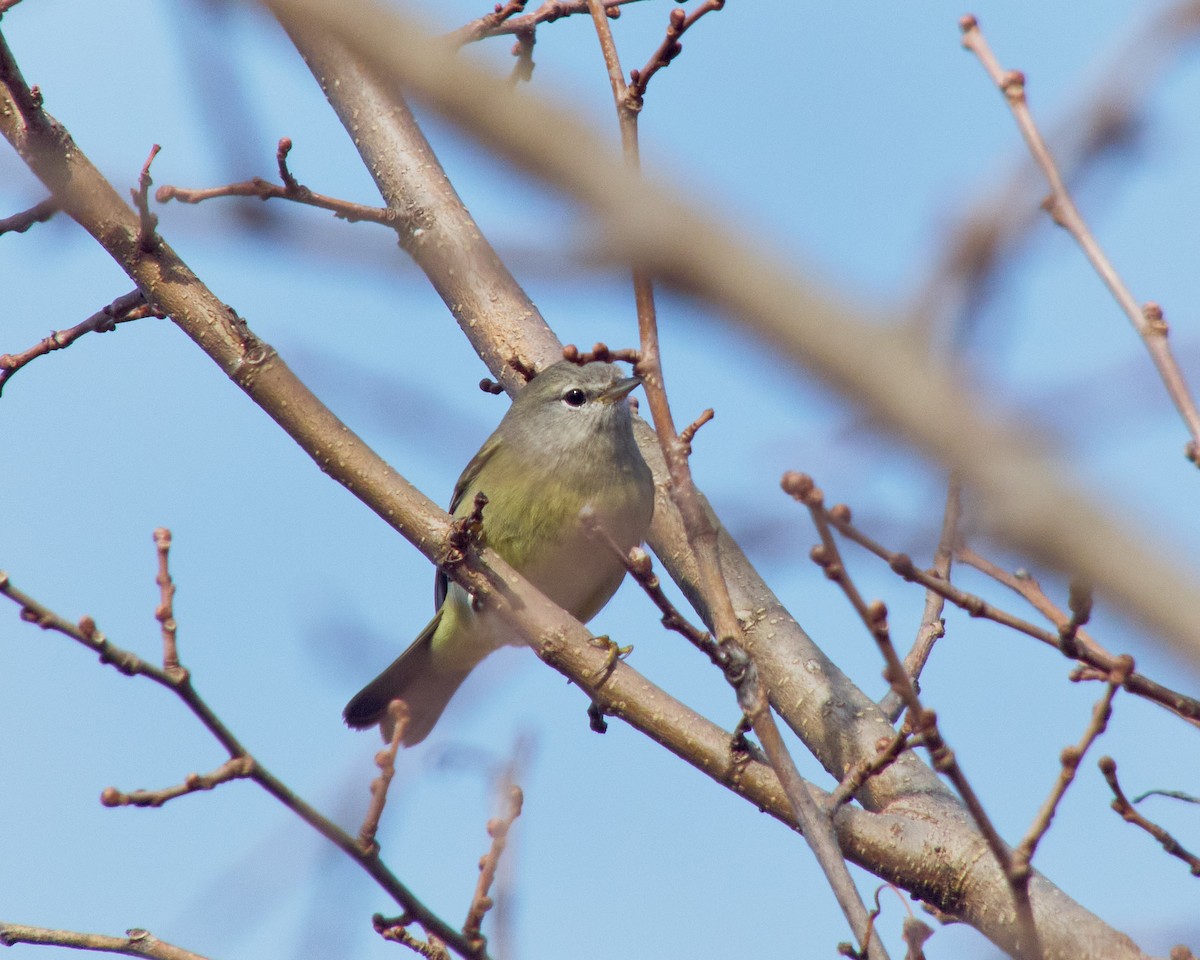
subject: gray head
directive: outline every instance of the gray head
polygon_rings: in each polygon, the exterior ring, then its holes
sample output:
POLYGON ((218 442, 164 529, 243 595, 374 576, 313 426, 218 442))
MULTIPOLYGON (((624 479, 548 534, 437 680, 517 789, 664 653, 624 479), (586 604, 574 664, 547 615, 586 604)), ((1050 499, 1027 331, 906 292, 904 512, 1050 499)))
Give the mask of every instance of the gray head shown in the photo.
POLYGON ((577 444, 588 445, 606 437, 615 442, 632 444, 632 420, 626 397, 642 381, 636 377, 625 377, 618 367, 610 363, 592 363, 581 366, 567 361, 561 361, 543 370, 517 394, 500 427, 500 432, 511 435, 526 434, 529 440, 545 442, 551 440, 567 445, 577 444))

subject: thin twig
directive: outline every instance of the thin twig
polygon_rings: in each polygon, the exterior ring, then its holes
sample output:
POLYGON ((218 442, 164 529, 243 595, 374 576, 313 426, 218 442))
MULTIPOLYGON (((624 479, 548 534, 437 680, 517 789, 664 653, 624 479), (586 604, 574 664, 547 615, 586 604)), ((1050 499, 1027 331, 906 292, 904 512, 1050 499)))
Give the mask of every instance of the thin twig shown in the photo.
POLYGON ((0 922, 0 944, 10 947, 19 943, 65 947, 75 949, 106 952, 157 960, 207 960, 204 956, 158 939, 147 930, 135 928, 127 930, 124 938, 0 922))
POLYGON ((640 362, 640 350, 631 348, 610 349, 604 342, 596 342, 591 351, 583 352, 574 344, 567 344, 562 349, 563 359, 576 364, 583 365, 594 362, 606 362, 611 363, 619 361, 628 362, 635 365, 640 362))
POLYGON ((715 413, 712 408, 706 408, 693 422, 680 431, 679 438, 685 449, 686 453, 690 456, 691 452, 691 444, 698 430, 703 426, 714 419, 715 413))
POLYGON ((155 616, 161 626, 163 645, 163 670, 169 676, 177 676, 183 670, 179 660, 177 644, 177 623, 174 616, 173 602, 175 593, 175 586, 169 571, 169 552, 173 537, 169 529, 157 528, 153 535, 158 555, 158 570, 156 582, 160 588, 160 602, 155 611, 155 616))
POLYGON ((372 222, 395 229, 397 222, 396 212, 390 209, 360 204, 317 193, 297 181, 287 165, 287 157, 293 146, 290 138, 281 138, 277 146, 277 163, 282 184, 275 184, 258 177, 248 180, 215 187, 196 189, 165 185, 158 188, 155 197, 158 202, 165 203, 172 200, 192 204, 223 197, 254 197, 262 200, 281 199, 330 211, 338 218, 351 222, 372 222))
POLYGON ((160 317, 164 315, 150 307, 138 289, 118 298, 80 323, 70 328, 53 332, 47 337, 21 353, 0 355, 0 393, 16 372, 36 358, 69 346, 87 333, 112 332, 117 324, 148 317, 160 317))
POLYGON ((852 799, 857 792, 869 779, 885 770, 903 753, 917 744, 918 739, 905 730, 901 730, 889 739, 882 740, 875 755, 864 759, 855 764, 831 793, 827 802, 827 806, 831 811, 852 799))
POLYGON ((152 252, 160 241, 156 233, 159 218, 149 210, 148 191, 153 182, 150 176, 150 167, 162 147, 154 143, 140 173, 137 187, 132 188, 130 192, 139 216, 138 248, 143 252, 152 252))
POLYGON ((373 855, 378 853, 379 848, 376 838, 378 828, 386 802, 389 788, 395 772, 395 759, 402 743, 404 734, 409 722, 409 708, 403 699, 394 699, 387 707, 392 727, 391 741, 375 755, 375 762, 380 774, 370 784, 371 799, 357 838, 358 847, 364 854, 373 855))
MULTIPOLYGON (((988 619, 1038 640, 1066 654, 1059 631, 1048 631, 942 579, 935 572, 919 569, 907 554, 889 550, 854 526, 849 509, 843 506, 826 510, 822 503, 817 506, 828 523, 841 534, 885 562, 898 575, 937 593, 973 617, 988 619)), ((1200 701, 1170 689, 1135 672, 1126 680, 1126 690, 1160 705, 1190 722, 1200 721, 1200 701)), ((1085 643, 1085 634, 1080 630, 1071 656, 1098 672, 1094 675, 1080 676, 1075 679, 1105 679, 1116 666, 1118 658, 1091 641, 1085 643)), ((1019 591, 1019 580, 1000 570, 960 544, 955 551, 955 559, 981 570, 1019 591)), ((789 474, 792 484, 813 484, 812 477, 794 472, 789 474)), ((1068 617, 1061 615, 1064 624, 1068 617)))
POLYGON ((933 766, 953 783, 1006 878, 1012 894, 1021 936, 1020 956, 1040 959, 1042 951, 1028 888, 1029 866, 1018 864, 991 821, 952 751, 941 736, 935 712, 925 707, 890 638, 886 606, 880 601, 866 602, 848 573, 832 533, 832 519, 842 517, 849 522, 849 510, 842 505, 826 512, 822 492, 807 475, 789 471, 781 480, 784 491, 807 507, 821 541, 811 552, 811 557, 841 589, 873 637, 885 661, 884 677, 908 709, 907 725, 919 736, 929 753, 933 766))
POLYGON ((508 0, 508 2, 495 4, 493 11, 472 21, 448 35, 447 40, 457 48, 487 37, 497 35, 497 28, 514 17, 524 12, 528 0, 508 0))
MULTIPOLYGON (((1096 170, 1102 161, 1135 149, 1145 126, 1143 114, 1152 87, 1176 64, 1181 53, 1200 38, 1200 9, 1195 0, 1178 0, 1137 24, 1129 39, 1099 74, 1101 80, 1049 135, 1063 180, 1077 189, 1084 176, 1096 170)), ((1026 155, 1006 176, 1003 183, 962 215, 946 233, 939 259, 913 299, 909 320, 924 339, 934 340, 943 326, 943 342, 962 344, 995 291, 1001 267, 1014 259, 1018 245, 1028 238, 1039 213, 1032 198, 1042 179, 1035 163, 1026 155)))
POLYGON ((0 235, 7 233, 23 233, 36 223, 45 222, 52 218, 59 210, 58 204, 52 197, 48 197, 26 210, 4 218, 0 218, 0 235))
MULTIPOLYGON (((497 20, 495 10, 469 23, 447 35, 446 40, 456 46, 497 36, 530 33, 543 23, 549 23, 564 17, 586 13, 590 10, 587 0, 546 0, 535 12, 521 16, 509 16, 497 20)), ((608 16, 614 20, 620 16, 620 6, 640 0, 602 0, 608 16)))
POLYGON ((1061 799, 1073 781, 1082 760, 1088 749, 1105 730, 1111 714, 1113 698, 1133 669, 1134 663, 1132 657, 1124 656, 1109 680, 1105 693, 1094 707, 1090 721, 1079 743, 1064 749, 1060 758, 1060 772, 1055 784, 1023 839, 1014 850, 1014 863, 1028 867, 1042 838, 1048 830, 1061 799))
POLYGON ((487 913, 494 905, 490 892, 503 853, 506 846, 509 831, 521 812, 523 804, 523 791, 515 784, 511 784, 508 791, 507 806, 501 816, 488 822, 487 831, 492 840, 491 846, 480 862, 477 884, 463 928, 463 936, 482 947, 487 944, 481 932, 481 925, 487 913))
POLYGON ((701 3, 689 14, 678 8, 671 11, 665 36, 663 41, 641 70, 631 70, 627 96, 630 103, 635 109, 640 109, 650 80, 657 72, 670 64, 682 51, 681 36, 701 18, 708 13, 721 10, 724 6, 725 0, 706 0, 701 3))
MULTIPOLYGON (((253 758, 194 689, 188 672, 182 668, 172 675, 108 641, 89 616, 73 624, 13 586, 7 574, 0 570, 0 592, 19 605, 21 619, 69 637, 99 654, 102 663, 109 663, 128 676, 146 676, 175 693, 235 760, 251 768, 245 774, 358 863, 405 911, 411 922, 416 922, 469 960, 486 960, 486 952, 474 946, 421 902, 380 860, 376 850, 364 851, 354 838, 306 802, 253 758)), ((168 788, 153 795, 162 797, 162 801, 194 791, 168 788)), ((121 793, 114 791, 110 798, 120 798, 121 793)))
POLYGON ((1192 875, 1200 877, 1200 858, 1188 851, 1165 829, 1141 815, 1128 800, 1120 785, 1117 776, 1117 764, 1111 757, 1105 756, 1098 763, 1101 770, 1114 795, 1111 806, 1125 820, 1140 827, 1156 839, 1167 853, 1185 862, 1188 866, 1192 875))
POLYGON ((1155 303, 1139 304, 1101 247, 1076 206, 1028 106, 1025 76, 1018 70, 1005 71, 990 48, 975 18, 967 15, 960 22, 963 46, 974 54, 1003 95, 1033 158, 1044 174, 1052 192, 1042 205, 1057 224, 1069 232, 1143 340, 1160 377, 1192 437, 1186 451, 1189 459, 1200 467, 1200 413, 1167 342, 1168 329, 1161 307, 1155 303))
POLYGON ((618 558, 662 614, 661 623, 668 629, 678 633, 709 658, 713 664, 724 670, 728 665, 728 658, 725 652, 713 639, 711 635, 692 624, 678 609, 662 590, 661 582, 654 572, 651 557, 640 547, 635 547, 626 553, 595 517, 590 515, 583 518, 584 528, 591 535, 600 539, 613 555, 618 558))
POLYGON ((157 808, 170 800, 196 792, 210 790, 221 784, 237 779, 253 778, 255 762, 252 757, 244 755, 229 759, 210 774, 189 773, 181 784, 153 791, 141 790, 125 793, 109 786, 101 792, 101 803, 107 807, 131 806, 157 808))
POLYGON ((433 934, 429 934, 427 940, 422 940, 411 933, 406 927, 413 922, 411 918, 405 915, 395 918, 388 918, 376 913, 372 919, 374 929, 384 939, 404 945, 427 960, 450 960, 450 955, 442 941, 433 934))
MULTIPOLYGON (((955 559, 976 569, 1019 594, 1055 625, 1057 634, 1028 625, 1031 629, 1024 629, 1016 619, 1006 624, 1069 655, 1087 666, 1071 675, 1072 680, 1106 680, 1121 659, 1107 650, 1082 629, 1074 630, 1074 642, 1069 654, 1061 639, 1071 618, 1047 597, 1037 580, 1028 573, 1012 574, 983 557, 968 546, 961 544, 956 548, 955 559)), ((1124 683, 1127 691, 1162 706, 1194 725, 1200 726, 1200 701, 1164 686, 1134 671, 1124 683)), ((998 609, 965 592, 957 599, 948 593, 946 598, 975 615, 997 620, 998 609)))
MULTIPOLYGON (((919 679, 935 644, 945 633, 945 625, 942 615, 944 608, 944 595, 927 588, 925 605, 920 626, 912 647, 904 660, 904 667, 919 693, 920 689, 919 679)), ((948 478, 946 502, 941 533, 934 556, 932 574, 949 583, 961 505, 961 482, 955 474, 948 478)), ((894 690, 889 690, 879 705, 891 722, 895 723, 903 709, 903 701, 894 690)))

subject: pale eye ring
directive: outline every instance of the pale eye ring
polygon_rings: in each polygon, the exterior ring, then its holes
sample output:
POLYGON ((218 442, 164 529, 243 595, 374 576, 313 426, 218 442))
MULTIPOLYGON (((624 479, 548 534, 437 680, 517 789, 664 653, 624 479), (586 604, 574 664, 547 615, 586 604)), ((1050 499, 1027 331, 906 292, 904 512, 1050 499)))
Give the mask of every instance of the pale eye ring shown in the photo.
POLYGON ((579 388, 571 388, 565 392, 562 398, 563 402, 572 407, 581 407, 586 401, 587 397, 585 391, 579 388))

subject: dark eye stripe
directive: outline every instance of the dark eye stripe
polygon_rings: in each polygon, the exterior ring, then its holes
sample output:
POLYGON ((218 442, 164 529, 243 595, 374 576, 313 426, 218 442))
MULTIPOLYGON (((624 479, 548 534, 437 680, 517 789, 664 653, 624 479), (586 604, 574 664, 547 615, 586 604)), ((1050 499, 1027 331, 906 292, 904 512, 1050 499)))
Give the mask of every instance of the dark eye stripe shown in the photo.
POLYGON ((565 403, 573 407, 579 407, 583 405, 587 399, 586 394, 582 389, 577 388, 573 388, 565 392, 562 398, 565 403))

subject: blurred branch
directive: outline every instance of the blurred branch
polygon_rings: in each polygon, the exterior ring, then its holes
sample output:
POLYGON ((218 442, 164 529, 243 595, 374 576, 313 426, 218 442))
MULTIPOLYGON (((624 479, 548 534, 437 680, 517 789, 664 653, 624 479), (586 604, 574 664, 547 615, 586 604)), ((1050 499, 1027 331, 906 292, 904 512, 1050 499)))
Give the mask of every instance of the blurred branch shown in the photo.
POLYGON ((24 233, 35 224, 48 221, 58 212, 58 208, 52 198, 46 198, 25 211, 0 219, 0 235, 7 233, 24 233))
POLYGON ((1042 204, 1054 221, 1069 232, 1143 340, 1164 384, 1192 437, 1187 447, 1187 457, 1200 467, 1200 413, 1167 342, 1168 328, 1161 308, 1155 302, 1139 305, 1092 233, 1077 207, 1029 109, 1025 91, 1025 77, 1020 71, 1004 71, 990 48, 974 17, 969 16, 962 18, 963 45, 977 57, 987 73, 1003 94, 1031 154, 1049 183, 1052 195, 1042 204))
POLYGON ((77 949, 114 953, 143 958, 149 957, 155 960, 207 960, 201 955, 160 940, 148 931, 136 928, 128 930, 124 938, 0 922, 0 944, 10 947, 19 943, 56 946, 77 949))

